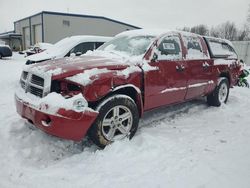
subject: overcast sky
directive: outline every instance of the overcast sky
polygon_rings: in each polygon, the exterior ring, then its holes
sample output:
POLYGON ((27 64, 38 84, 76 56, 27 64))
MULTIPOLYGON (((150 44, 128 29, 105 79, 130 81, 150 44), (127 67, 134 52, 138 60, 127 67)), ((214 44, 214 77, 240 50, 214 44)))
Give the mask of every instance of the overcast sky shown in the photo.
POLYGON ((114 19, 144 28, 167 28, 172 29, 181 28, 184 26, 193 26, 201 23, 210 26, 219 24, 228 20, 235 22, 239 28, 244 22, 245 22, 248 8, 249 0, 0 0, 0 33, 14 29, 13 22, 22 18, 32 15, 44 10, 71 13, 95 15, 108 17, 114 19))

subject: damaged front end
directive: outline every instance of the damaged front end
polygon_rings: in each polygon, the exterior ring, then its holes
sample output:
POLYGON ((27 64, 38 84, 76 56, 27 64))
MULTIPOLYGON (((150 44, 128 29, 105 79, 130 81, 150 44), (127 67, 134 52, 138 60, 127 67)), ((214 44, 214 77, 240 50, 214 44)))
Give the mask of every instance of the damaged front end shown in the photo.
POLYGON ((63 82, 59 84, 60 90, 65 92, 63 93, 57 92, 52 83, 55 83, 51 79, 53 74, 39 74, 33 72, 23 71, 20 81, 20 85, 16 91, 15 96, 16 106, 17 112, 23 117, 40 129, 47 133, 64 139, 68 139, 76 141, 80 141, 86 134, 88 130, 97 117, 98 114, 99 113, 88 107, 88 103, 81 93, 79 88, 70 85, 67 85, 63 82), (73 91, 68 92, 72 87, 73 91), (68 90, 62 87, 67 87, 68 90))

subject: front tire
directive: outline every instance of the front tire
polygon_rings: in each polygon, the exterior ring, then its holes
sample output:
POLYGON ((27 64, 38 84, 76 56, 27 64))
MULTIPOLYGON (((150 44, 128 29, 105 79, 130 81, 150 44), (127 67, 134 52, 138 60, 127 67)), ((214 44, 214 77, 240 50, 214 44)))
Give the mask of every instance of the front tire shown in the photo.
POLYGON ((216 87, 212 93, 207 96, 207 101, 208 105, 213 106, 217 106, 217 107, 221 106, 222 103, 226 103, 228 99, 229 93, 229 82, 227 78, 221 78, 220 82, 219 83, 217 87, 216 85, 216 87))
POLYGON ((99 114, 96 120, 92 126, 89 131, 89 137, 95 144, 101 148, 103 148, 107 145, 117 140, 120 140, 126 137, 131 139, 137 131, 139 120, 139 115, 137 107, 133 99, 125 95, 113 95, 102 102, 98 105, 97 110, 99 114))

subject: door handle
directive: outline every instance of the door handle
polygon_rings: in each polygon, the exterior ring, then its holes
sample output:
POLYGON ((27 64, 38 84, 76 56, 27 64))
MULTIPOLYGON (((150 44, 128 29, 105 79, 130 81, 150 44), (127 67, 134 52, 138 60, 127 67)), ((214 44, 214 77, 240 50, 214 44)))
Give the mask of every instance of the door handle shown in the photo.
POLYGON ((185 66, 183 65, 177 65, 176 68, 177 72, 183 72, 185 70, 185 66))
POLYGON ((210 66, 207 62, 204 62, 202 65, 203 68, 206 69, 210 66))

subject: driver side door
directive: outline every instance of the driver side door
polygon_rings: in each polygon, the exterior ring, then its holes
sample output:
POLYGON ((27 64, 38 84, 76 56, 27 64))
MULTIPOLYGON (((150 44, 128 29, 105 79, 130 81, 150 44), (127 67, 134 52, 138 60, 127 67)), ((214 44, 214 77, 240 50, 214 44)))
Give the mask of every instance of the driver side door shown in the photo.
POLYGON ((153 109, 160 106, 167 105, 184 101, 185 96, 187 91, 187 77, 186 70, 187 66, 185 61, 183 59, 182 45, 180 40, 180 36, 177 34, 175 35, 169 35, 162 38, 159 42, 160 44, 156 46, 152 53, 153 53, 155 58, 152 58, 149 63, 151 70, 147 71, 146 69, 144 72, 145 102, 145 110, 153 109))

